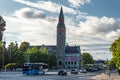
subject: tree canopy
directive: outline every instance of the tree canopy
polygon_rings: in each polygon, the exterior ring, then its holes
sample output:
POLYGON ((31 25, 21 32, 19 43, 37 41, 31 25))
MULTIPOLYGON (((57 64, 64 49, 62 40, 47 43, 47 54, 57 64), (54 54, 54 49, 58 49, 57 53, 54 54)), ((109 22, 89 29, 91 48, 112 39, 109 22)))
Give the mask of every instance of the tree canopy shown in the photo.
POLYGON ((35 46, 33 47, 28 49, 26 53, 25 54, 25 58, 27 61, 29 55, 30 56, 29 59, 30 57, 29 61, 32 63, 39 62, 47 63, 49 66, 49 67, 57 65, 56 64, 56 58, 55 54, 48 53, 48 51, 46 47, 41 47, 39 50, 39 48, 35 46))
MULTIPOLYGON (((21 43, 19 47, 16 43, 12 42, 8 45, 9 46, 5 48, 4 59, 4 66, 8 64, 15 63, 15 66, 18 67, 22 67, 22 65, 28 61, 28 54, 29 56, 30 62, 35 63, 33 62, 37 63, 38 62, 47 63, 49 66, 50 67, 56 66, 56 57, 54 53, 49 53, 48 49, 44 46, 43 46, 40 48, 39 48, 36 46, 30 46, 29 42, 24 42, 26 41, 22 42, 21 43)), ((0 65, 1 69, 3 67, 2 62, 3 64, 3 50, 4 48, 1 41, 0 46, 0 65)))
POLYGON ((82 54, 82 60, 83 64, 90 64, 94 63, 93 57, 88 53, 86 52, 82 54))
POLYGON ((117 38, 119 39, 117 39, 111 44, 110 49, 110 50, 112 53, 113 58, 111 59, 114 59, 110 61, 114 61, 114 62, 116 66, 116 67, 120 67, 120 37, 117 38))
POLYGON ((21 43, 20 46, 20 50, 21 50, 25 52, 27 51, 27 50, 30 46, 29 42, 25 42, 25 41, 21 43))

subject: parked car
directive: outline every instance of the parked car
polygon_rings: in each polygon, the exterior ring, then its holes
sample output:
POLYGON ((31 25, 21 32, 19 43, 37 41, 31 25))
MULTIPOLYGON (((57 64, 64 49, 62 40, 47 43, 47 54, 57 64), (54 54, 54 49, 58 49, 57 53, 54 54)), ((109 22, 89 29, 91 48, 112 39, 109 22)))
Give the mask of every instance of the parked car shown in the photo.
POLYGON ((22 71, 22 68, 16 68, 16 71, 22 71))
POLYGON ((65 69, 61 69, 58 71, 58 75, 63 76, 67 76, 67 70, 65 69))
POLYGON ((77 69, 71 69, 71 74, 78 74, 79 73, 77 69))
POLYGON ((98 71, 97 70, 97 68, 91 68, 87 71, 92 72, 98 71))
POLYGON ((80 73, 87 73, 87 70, 85 68, 81 68, 80 71, 80 73))

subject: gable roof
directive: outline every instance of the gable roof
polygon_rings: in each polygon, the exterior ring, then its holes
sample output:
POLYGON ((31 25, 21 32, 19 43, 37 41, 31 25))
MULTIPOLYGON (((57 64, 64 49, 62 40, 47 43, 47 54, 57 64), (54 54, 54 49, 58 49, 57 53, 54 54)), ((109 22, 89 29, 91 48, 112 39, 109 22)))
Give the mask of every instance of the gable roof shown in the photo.
POLYGON ((66 46, 65 52, 66 54, 79 53, 80 51, 79 46, 66 46))
MULTIPOLYGON (((80 46, 69 46, 67 45, 65 49, 65 53, 68 54, 73 54, 80 53, 80 46)), ((46 47, 49 51, 53 50, 51 51, 56 51, 57 50, 57 46, 53 45, 42 45, 40 46, 36 46, 36 47, 40 49, 42 47, 46 47)), ((35 46, 31 46, 30 46, 31 48, 35 46)))

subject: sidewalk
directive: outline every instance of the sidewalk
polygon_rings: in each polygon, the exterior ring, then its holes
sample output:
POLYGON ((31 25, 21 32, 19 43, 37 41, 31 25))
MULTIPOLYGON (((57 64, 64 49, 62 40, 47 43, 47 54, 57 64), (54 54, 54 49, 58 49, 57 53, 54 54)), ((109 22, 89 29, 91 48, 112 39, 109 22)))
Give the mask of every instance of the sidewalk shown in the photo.
POLYGON ((110 77, 108 77, 110 76, 104 73, 101 74, 96 76, 94 76, 90 79, 95 80, 120 80, 120 75, 117 74, 119 73, 111 73, 110 77))

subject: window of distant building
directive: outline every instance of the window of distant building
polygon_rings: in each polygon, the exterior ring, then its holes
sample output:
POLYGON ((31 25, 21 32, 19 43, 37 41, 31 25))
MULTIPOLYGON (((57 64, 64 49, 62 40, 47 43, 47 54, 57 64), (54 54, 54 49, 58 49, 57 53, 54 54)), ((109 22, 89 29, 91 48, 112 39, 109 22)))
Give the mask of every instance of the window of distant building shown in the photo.
POLYGON ((73 65, 73 62, 70 63, 73 65))
POLYGON ((67 62, 64 63, 67 64, 67 62))
POLYGON ((67 63, 70 64, 70 62, 67 63))
POLYGON ((76 66, 76 61, 74 63, 76 66))
POLYGON ((67 67, 70 68, 70 66, 67 67))

